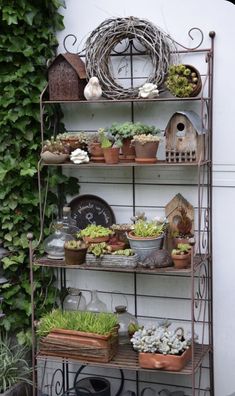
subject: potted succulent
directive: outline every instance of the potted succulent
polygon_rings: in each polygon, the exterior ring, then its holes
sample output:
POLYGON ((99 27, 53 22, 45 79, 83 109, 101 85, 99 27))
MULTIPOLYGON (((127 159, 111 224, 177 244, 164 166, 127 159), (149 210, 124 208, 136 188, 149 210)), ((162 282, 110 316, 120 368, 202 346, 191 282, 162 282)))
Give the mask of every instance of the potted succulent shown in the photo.
POLYGON ((127 268, 125 267, 134 268, 137 266, 137 256, 133 250, 129 248, 124 249, 119 246, 118 251, 117 249, 113 250, 113 246, 105 242, 101 242, 103 243, 90 244, 88 248, 88 253, 86 259, 86 264, 94 266, 112 267, 112 268, 116 267, 127 268))
POLYGON ((119 154, 120 148, 122 144, 121 140, 114 136, 109 132, 105 132, 105 130, 101 128, 100 130, 99 128, 99 136, 101 144, 101 148, 103 149, 104 158, 106 163, 109 164, 115 164, 119 162, 119 154))
POLYGON ((172 94, 177 97, 192 97, 196 96, 200 93, 202 85, 200 75, 196 68, 190 65, 178 64, 180 65, 171 65, 168 70, 168 74, 165 85, 172 94))
POLYGON ((68 148, 69 152, 70 153, 76 149, 79 148, 83 150, 87 150, 87 146, 88 140, 87 134, 84 132, 63 132, 65 133, 58 134, 57 137, 62 143, 62 144, 68 148))
POLYGON ((186 268, 188 267, 190 263, 191 253, 191 246, 188 244, 179 243, 177 247, 178 248, 173 249, 171 253, 172 259, 174 263, 175 268, 181 269, 186 268))
POLYGON ((32 369, 29 364, 26 358, 28 351, 20 345, 12 342, 8 339, 1 338, 0 341, 0 395, 5 396, 25 396, 30 395, 31 383, 30 377, 32 372, 32 369))
POLYGON ((140 367, 150 369, 159 369, 173 371, 180 371, 191 358, 191 350, 192 338, 189 334, 185 336, 183 328, 178 328, 174 331, 169 329, 170 322, 164 320, 163 323, 155 327, 148 328, 143 326, 135 332, 130 340, 133 346, 134 350, 139 352, 139 363, 140 367))
POLYGON ((188 215, 186 210, 183 206, 178 208, 179 212, 179 214, 177 217, 177 222, 175 222, 175 224, 176 230, 172 233, 173 241, 173 247, 178 247, 176 246, 180 243, 189 243, 193 244, 194 240, 194 237, 192 233, 192 220, 188 215))
POLYGON ((102 162, 106 161, 104 159, 103 149, 102 149, 100 140, 99 133, 94 133, 89 137, 88 146, 88 151, 91 157, 91 161, 98 162, 102 162))
POLYGON ((153 252, 162 248, 163 246, 164 238, 166 230, 166 222, 163 220, 152 220, 150 221, 146 220, 140 219, 133 225, 133 229, 127 233, 127 237, 129 241, 131 247, 137 254, 141 262, 148 256, 152 254, 153 252))
POLYGON ((158 160, 156 156, 159 144, 160 138, 158 135, 153 135, 149 133, 145 134, 135 135, 132 140, 132 144, 135 148, 136 157, 135 160, 138 163, 154 163, 158 160))
POLYGON ((76 265, 83 264, 85 261, 87 249, 87 247, 86 243, 82 240, 70 240, 66 242, 65 242, 64 246, 65 258, 65 264, 68 265, 76 265))
POLYGON ((134 123, 132 122, 126 122, 122 123, 115 123, 111 125, 110 129, 109 129, 113 136, 114 136, 119 139, 122 143, 122 159, 126 161, 131 161, 135 159, 135 149, 131 142, 133 138, 135 135, 144 134, 151 134, 155 133, 156 128, 154 126, 150 126, 139 122, 134 123))
POLYGON ((108 228, 100 225, 90 224, 84 229, 80 231, 77 235, 78 238, 82 238, 86 243, 94 243, 107 242, 110 238, 110 236, 114 233, 108 228))
POLYGON ((69 151, 68 147, 64 146, 60 139, 52 137, 50 140, 46 140, 42 148, 41 157, 45 163, 50 164, 64 163, 69 157, 69 151))
POLYGON ((42 317, 39 322, 37 328, 37 334, 40 338, 40 354, 70 358, 82 359, 86 361, 103 362, 109 362, 117 352, 118 342, 118 321, 115 314, 103 312, 79 311, 63 311, 56 309, 42 317))

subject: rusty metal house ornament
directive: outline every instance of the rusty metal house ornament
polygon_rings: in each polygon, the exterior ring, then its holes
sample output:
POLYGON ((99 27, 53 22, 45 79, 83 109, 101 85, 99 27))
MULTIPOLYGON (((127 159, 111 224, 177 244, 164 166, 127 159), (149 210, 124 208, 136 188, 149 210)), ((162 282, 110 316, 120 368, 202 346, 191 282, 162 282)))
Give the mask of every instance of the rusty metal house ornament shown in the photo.
POLYGON ((59 54, 55 59, 50 65, 48 69, 49 93, 49 99, 52 101, 61 100, 59 101, 76 100, 84 100, 85 98, 83 93, 87 82, 86 79, 86 75, 85 64, 77 54, 65 53, 63 54, 59 54))
POLYGON ((166 162, 177 163, 198 162, 204 159, 205 142, 205 138, 206 130, 202 126, 201 119, 198 114, 193 111, 176 111, 172 116, 169 121, 165 130, 166 142, 166 162))

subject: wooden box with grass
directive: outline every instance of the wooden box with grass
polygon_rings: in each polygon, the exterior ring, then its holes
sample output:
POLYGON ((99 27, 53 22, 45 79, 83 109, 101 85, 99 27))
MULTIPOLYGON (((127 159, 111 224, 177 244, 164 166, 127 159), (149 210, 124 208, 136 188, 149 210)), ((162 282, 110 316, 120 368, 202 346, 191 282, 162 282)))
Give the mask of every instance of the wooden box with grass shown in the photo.
POLYGON ((117 352, 118 344, 118 324, 117 317, 111 313, 97 313, 85 311, 67 311, 63 312, 59 310, 56 310, 44 316, 40 321, 38 326, 37 333, 40 337, 40 354, 45 355, 56 356, 66 358, 72 358, 89 362, 108 362, 114 357, 117 352))

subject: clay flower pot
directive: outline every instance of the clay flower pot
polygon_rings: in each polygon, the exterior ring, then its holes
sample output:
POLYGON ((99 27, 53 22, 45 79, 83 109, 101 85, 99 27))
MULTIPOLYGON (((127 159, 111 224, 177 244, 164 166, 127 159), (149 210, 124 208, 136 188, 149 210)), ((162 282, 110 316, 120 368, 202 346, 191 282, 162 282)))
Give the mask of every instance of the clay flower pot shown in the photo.
POLYGON ((127 161, 134 161, 135 157, 135 149, 131 142, 132 139, 130 138, 124 138, 122 142, 122 160, 127 161))
POLYGON ((108 242, 110 238, 110 236, 96 237, 92 237, 84 236, 83 238, 84 242, 89 243, 95 243, 108 242))
POLYGON ((173 355, 169 354, 169 355, 154 353, 144 352, 140 352, 139 355, 139 364, 141 368, 152 369, 156 369, 172 371, 179 371, 183 369, 186 364, 191 358, 192 350, 190 346, 189 348, 184 351, 181 355, 173 355))
POLYGON ((139 163, 156 163, 157 159, 157 157, 156 156, 159 144, 159 141, 149 142, 143 143, 136 141, 134 143, 136 156, 135 161, 139 163))
POLYGON ((89 144, 89 152, 91 156, 91 161, 98 162, 103 162, 105 161, 104 157, 103 150, 101 147, 101 144, 98 142, 94 142, 89 144))
POLYGON ((175 268, 179 269, 183 269, 188 267, 190 264, 191 253, 189 252, 185 254, 172 254, 172 259, 174 263, 175 268))
POLYGON ((111 147, 109 148, 103 148, 103 152, 105 161, 107 164, 117 164, 119 161, 119 148, 115 147, 111 147))
POLYGON ((70 249, 64 248, 65 256, 65 264, 68 265, 79 265, 85 263, 87 248, 75 249, 70 249))

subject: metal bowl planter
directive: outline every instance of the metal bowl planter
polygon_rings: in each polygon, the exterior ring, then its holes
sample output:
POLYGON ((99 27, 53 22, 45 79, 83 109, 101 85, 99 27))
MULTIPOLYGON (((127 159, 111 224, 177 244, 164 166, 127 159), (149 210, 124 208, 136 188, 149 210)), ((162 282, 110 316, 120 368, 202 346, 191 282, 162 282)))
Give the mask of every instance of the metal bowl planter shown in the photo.
POLYGON ((133 249, 138 256, 138 258, 140 262, 144 261, 147 257, 155 251, 161 249, 162 249, 164 241, 165 234, 161 234, 160 236, 156 237, 141 237, 135 236, 133 232, 132 231, 127 234, 127 236, 131 249, 133 249))
POLYGON ((47 164, 57 164, 64 163, 69 157, 69 155, 68 154, 58 153, 60 154, 49 152, 50 151, 46 151, 42 153, 41 152, 41 157, 43 161, 47 164))

